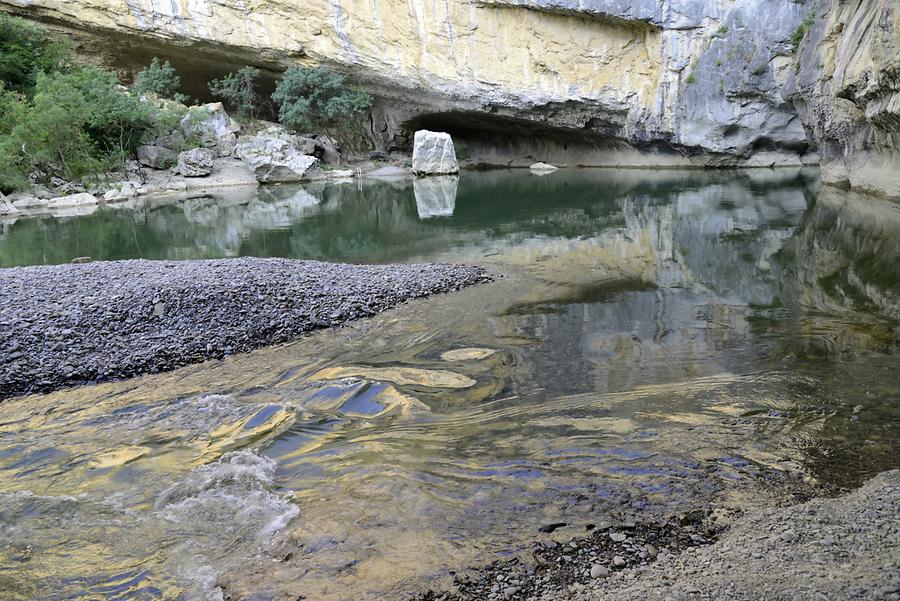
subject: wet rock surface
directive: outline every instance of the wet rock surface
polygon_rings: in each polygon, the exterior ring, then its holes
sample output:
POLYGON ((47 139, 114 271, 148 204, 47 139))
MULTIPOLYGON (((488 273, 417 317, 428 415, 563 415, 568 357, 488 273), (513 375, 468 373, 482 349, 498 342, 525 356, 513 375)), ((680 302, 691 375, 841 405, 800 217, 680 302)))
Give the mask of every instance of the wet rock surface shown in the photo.
POLYGON ((657 523, 624 522, 613 528, 602 524, 592 529, 591 536, 562 543, 551 541, 535 542, 530 560, 499 561, 463 576, 456 576, 455 591, 439 593, 431 591, 416 598, 420 601, 491 599, 601 601, 627 599, 675 600, 842 599, 900 600, 900 523, 896 518, 900 509, 900 470, 880 474, 856 491, 838 498, 818 498, 787 507, 760 509, 737 517, 732 525, 718 512, 697 511, 657 523))
POLYGON ((242 258, 225 260, 189 261, 123 261, 0 269, 0 398, 47 391, 69 386, 163 371, 268 345, 288 342, 313 329, 334 326, 356 318, 369 316, 414 298, 450 291, 489 280, 482 268, 439 264, 364 266, 281 259, 242 258))

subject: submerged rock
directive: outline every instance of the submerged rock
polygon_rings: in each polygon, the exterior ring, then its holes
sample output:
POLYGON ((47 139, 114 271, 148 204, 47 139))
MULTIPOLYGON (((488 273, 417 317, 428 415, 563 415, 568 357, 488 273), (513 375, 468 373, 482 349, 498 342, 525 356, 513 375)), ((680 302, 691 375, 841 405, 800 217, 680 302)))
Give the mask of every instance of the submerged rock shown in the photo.
POLYGON ((214 155, 210 149, 198 148, 179 153, 177 168, 179 173, 186 177, 204 177, 209 175, 212 171, 213 167, 214 155))
POLYGON ((459 169, 454 146, 450 134, 425 130, 418 130, 414 136, 414 146, 412 160, 412 171, 418 175, 444 175, 458 173, 459 169))
POLYGON ((463 348, 447 351, 439 355, 441 359, 448 362, 481 360, 496 353, 496 349, 478 348, 463 348))
POLYGON ((435 370, 407 367, 387 367, 381 368, 358 366, 326 368, 310 378, 314 380, 334 380, 353 377, 382 381, 388 381, 403 385, 416 385, 435 388, 459 389, 468 388, 475 385, 476 381, 464 375, 444 370, 435 370))

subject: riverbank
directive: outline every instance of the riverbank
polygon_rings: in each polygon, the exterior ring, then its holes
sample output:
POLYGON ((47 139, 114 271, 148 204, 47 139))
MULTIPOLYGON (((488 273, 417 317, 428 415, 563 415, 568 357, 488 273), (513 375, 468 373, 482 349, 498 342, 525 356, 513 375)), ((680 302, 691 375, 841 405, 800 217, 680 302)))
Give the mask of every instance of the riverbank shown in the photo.
POLYGON ((415 298, 456 290, 489 280, 483 269, 459 265, 433 264, 365 266, 279 259, 241 258, 224 260, 188 261, 119 261, 3 269, 0 278, 0 398, 55 390, 63 387, 155 373, 293 340, 314 329, 336 326, 353 319, 370 316, 415 298))
POLYGON ((900 471, 884 472, 849 494, 834 498, 817 498, 787 507, 760 509, 736 518, 733 524, 723 529, 721 515, 690 514, 666 522, 649 524, 631 523, 593 528, 593 535, 560 544, 552 541, 536 542, 530 561, 501 561, 456 579, 456 591, 441 593, 430 592, 416 598, 420 601, 463 601, 487 599, 534 601, 607 601, 629 599, 665 600, 854 599, 900 600, 900 524, 895 517, 900 513, 900 471))

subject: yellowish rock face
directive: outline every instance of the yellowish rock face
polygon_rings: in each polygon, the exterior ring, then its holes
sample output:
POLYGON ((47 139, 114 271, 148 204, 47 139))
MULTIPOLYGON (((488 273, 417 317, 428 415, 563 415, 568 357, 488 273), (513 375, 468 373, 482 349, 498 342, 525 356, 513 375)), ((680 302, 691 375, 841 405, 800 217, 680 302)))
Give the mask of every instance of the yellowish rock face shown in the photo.
POLYGON ((185 0, 91 0, 85 3, 62 0, 0 0, 0 4, 26 8, 32 16, 53 18, 77 27, 102 28, 183 42, 197 41, 219 44, 286 65, 293 62, 337 64, 363 75, 395 83, 404 88, 423 88, 440 92, 493 97, 499 102, 510 96, 545 102, 579 99, 629 100, 629 104, 649 108, 653 105, 659 77, 659 32, 648 27, 613 25, 599 20, 506 7, 490 7, 473 0, 451 0, 446 2, 393 0, 185 0))

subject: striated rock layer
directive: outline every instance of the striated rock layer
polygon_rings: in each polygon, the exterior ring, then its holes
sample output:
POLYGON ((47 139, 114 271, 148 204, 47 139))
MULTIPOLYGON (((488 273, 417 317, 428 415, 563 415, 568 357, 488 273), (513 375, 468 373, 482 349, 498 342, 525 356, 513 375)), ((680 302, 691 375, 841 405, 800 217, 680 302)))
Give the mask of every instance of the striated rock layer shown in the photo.
POLYGON ((817 4, 809 31, 799 48, 798 64, 785 87, 785 94, 797 108, 804 120, 811 136, 818 144, 824 182, 900 197, 900 60, 900 4, 895 0, 858 0, 851 2, 828 0, 817 4))
POLYGON ((879 149, 892 148, 896 116, 896 78, 896 0, 730 0, 369 0, 31 0, 0 0, 1 8, 89 35, 91 48, 102 47, 115 65, 131 71, 157 54, 188 70, 187 84, 202 92, 204 77, 244 64, 256 64, 273 77, 290 64, 326 64, 367 85, 379 97, 369 127, 380 149, 410 148, 412 131, 422 128, 452 133, 463 164, 528 166, 538 160, 557 165, 766 165, 814 162, 820 140, 826 162, 860 170, 862 181, 888 157, 879 149), (810 15, 818 15, 798 59, 791 36, 810 15), (844 119, 843 101, 852 103, 863 116, 844 119), (863 154, 837 148, 836 143, 867 149, 863 154))

